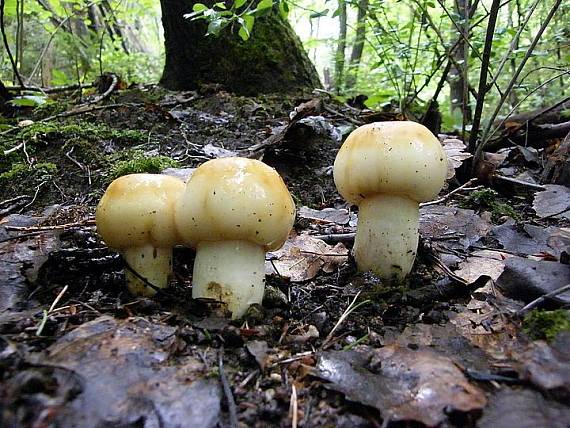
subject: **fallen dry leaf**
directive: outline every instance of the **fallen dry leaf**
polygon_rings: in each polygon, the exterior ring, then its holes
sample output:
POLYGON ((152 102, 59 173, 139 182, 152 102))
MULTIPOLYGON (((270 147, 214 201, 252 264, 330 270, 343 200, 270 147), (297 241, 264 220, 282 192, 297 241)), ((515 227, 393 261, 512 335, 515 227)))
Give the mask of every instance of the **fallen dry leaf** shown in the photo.
POLYGON ((483 391, 470 383, 451 359, 432 350, 422 348, 415 350, 395 345, 366 351, 333 351, 321 353, 314 373, 319 377, 332 383, 328 387, 345 394, 348 399, 377 408, 385 420, 394 421, 417 421, 429 426, 435 426, 445 421, 449 410, 467 412, 483 408, 486 404, 486 398, 483 391))
POLYGON ((268 253, 270 260, 266 262, 266 273, 269 275, 278 275, 289 279, 293 282, 302 282, 314 278, 320 270, 326 273, 330 273, 348 260, 348 251, 340 242, 333 247, 327 244, 322 240, 311 237, 310 235, 303 234, 294 236, 289 238, 281 249, 268 253))
POLYGON ((445 151, 448 159, 448 163, 447 180, 455 176, 455 170, 459 168, 462 164, 464 160, 471 158, 473 156, 467 151, 467 147, 461 139, 451 138, 446 138, 441 142, 445 151))
POLYGON ((538 216, 542 218, 556 214, 554 217, 570 219, 570 190, 568 187, 561 185, 545 185, 546 190, 535 194, 535 198, 533 203, 533 207, 538 216))
POLYGON ((477 250, 470 254, 467 259, 459 264, 459 269, 453 272, 454 274, 463 279, 468 283, 471 284, 478 280, 482 276, 484 275, 495 281, 500 276, 504 269, 506 259, 513 256, 510 254, 499 251, 483 250, 477 250))

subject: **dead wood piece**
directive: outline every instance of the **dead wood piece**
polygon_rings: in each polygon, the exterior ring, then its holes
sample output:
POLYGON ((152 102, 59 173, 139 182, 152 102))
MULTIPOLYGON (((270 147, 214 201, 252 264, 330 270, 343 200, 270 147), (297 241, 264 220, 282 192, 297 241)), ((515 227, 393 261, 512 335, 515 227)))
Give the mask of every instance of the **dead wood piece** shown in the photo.
POLYGON ((541 181, 544 183, 556 184, 570 186, 570 133, 568 133, 564 140, 556 150, 549 156, 541 177, 541 181))

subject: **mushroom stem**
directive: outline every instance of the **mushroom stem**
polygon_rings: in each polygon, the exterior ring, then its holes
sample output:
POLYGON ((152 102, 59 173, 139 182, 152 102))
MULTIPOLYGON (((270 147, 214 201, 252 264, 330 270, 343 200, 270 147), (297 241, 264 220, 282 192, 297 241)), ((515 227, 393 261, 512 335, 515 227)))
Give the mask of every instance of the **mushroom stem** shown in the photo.
POLYGON ((262 246, 242 240, 232 240, 228 241, 203 241, 198 244, 196 250, 196 255, 193 272, 193 279, 192 298, 209 298, 225 303, 235 319, 243 316, 251 304, 261 304, 264 292, 265 274, 265 252, 262 246))
POLYGON ((411 270, 417 251, 418 239, 419 206, 417 202, 405 197, 396 195, 376 194, 363 200, 359 206, 358 224, 354 247, 354 253, 359 271, 366 271, 370 270, 389 283, 397 283, 402 281, 411 270))
MULTIPOLYGON (((121 252, 127 264, 142 277, 146 279, 151 284, 159 288, 166 288, 168 284, 168 277, 171 271, 172 248, 157 248, 150 244, 126 249, 121 252)), ((126 276, 129 291, 134 295, 150 297, 156 294, 155 290, 147 285, 131 271, 127 269, 126 276)))

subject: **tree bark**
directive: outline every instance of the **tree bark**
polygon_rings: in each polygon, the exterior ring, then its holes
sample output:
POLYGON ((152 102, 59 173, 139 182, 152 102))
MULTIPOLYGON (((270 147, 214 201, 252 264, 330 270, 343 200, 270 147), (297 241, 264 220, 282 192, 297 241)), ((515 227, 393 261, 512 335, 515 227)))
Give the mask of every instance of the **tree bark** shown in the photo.
POLYGON ((197 89, 201 84, 210 83, 222 84, 225 89, 242 95, 253 95, 261 93, 290 93, 309 88, 320 87, 319 79, 315 69, 304 50, 299 39, 290 26, 278 13, 274 12, 265 17, 257 19, 250 39, 244 42, 236 34, 226 28, 219 37, 205 36, 207 25, 202 21, 191 21, 183 18, 183 14, 191 12, 194 1, 174 0, 161 0, 162 13, 165 41, 165 66, 161 80, 161 84, 170 89, 178 90, 197 89))
POLYGON ((366 31, 366 17, 368 10, 368 0, 359 0, 357 5, 358 9, 355 39, 350 59, 349 72, 346 79, 346 90, 350 89, 354 87, 357 81, 359 67, 362 56, 364 46, 366 31))
MULTIPOLYGON (((449 81, 451 105, 451 111, 452 117, 457 110, 463 119, 463 124, 471 122, 472 118, 472 112, 469 103, 469 94, 466 90, 468 83, 467 78, 468 56, 468 47, 464 37, 460 33, 457 47, 453 52, 455 64, 460 64, 462 68, 457 68, 454 64, 449 74, 449 81)), ((455 6, 456 12, 459 18, 461 28, 464 33, 469 33, 469 0, 455 0, 455 6)))
POLYGON ((335 89, 337 94, 341 93, 343 87, 344 81, 345 54, 346 48, 347 22, 347 15, 346 0, 338 0, 339 34, 335 59, 335 89))

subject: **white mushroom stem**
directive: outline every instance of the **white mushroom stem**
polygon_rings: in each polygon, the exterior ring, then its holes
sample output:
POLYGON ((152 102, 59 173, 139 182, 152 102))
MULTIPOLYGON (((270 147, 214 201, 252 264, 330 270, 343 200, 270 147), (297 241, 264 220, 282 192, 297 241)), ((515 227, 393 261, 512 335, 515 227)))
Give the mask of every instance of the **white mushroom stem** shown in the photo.
POLYGON ((232 240, 228 241, 203 241, 198 244, 196 250, 196 255, 193 272, 193 279, 192 298, 208 298, 223 302, 232 313, 232 318, 236 319, 244 315, 250 305, 255 304, 261 304, 264 292, 265 274, 265 252, 262 246, 242 240, 232 240))
POLYGON ((354 247, 354 253, 359 271, 372 271, 389 283, 400 282, 411 270, 417 250, 418 240, 419 204, 411 199, 396 195, 377 194, 363 200, 359 205, 358 224, 354 247))
MULTIPOLYGON (((129 248, 122 251, 122 254, 127 264, 142 277, 146 279, 151 284, 159 288, 166 288, 168 284, 168 277, 171 271, 172 248, 157 248, 150 244, 146 244, 142 246, 129 248)), ((147 285, 131 271, 127 269, 126 274, 127 284, 130 292, 135 295, 151 297, 157 292, 147 285)))

